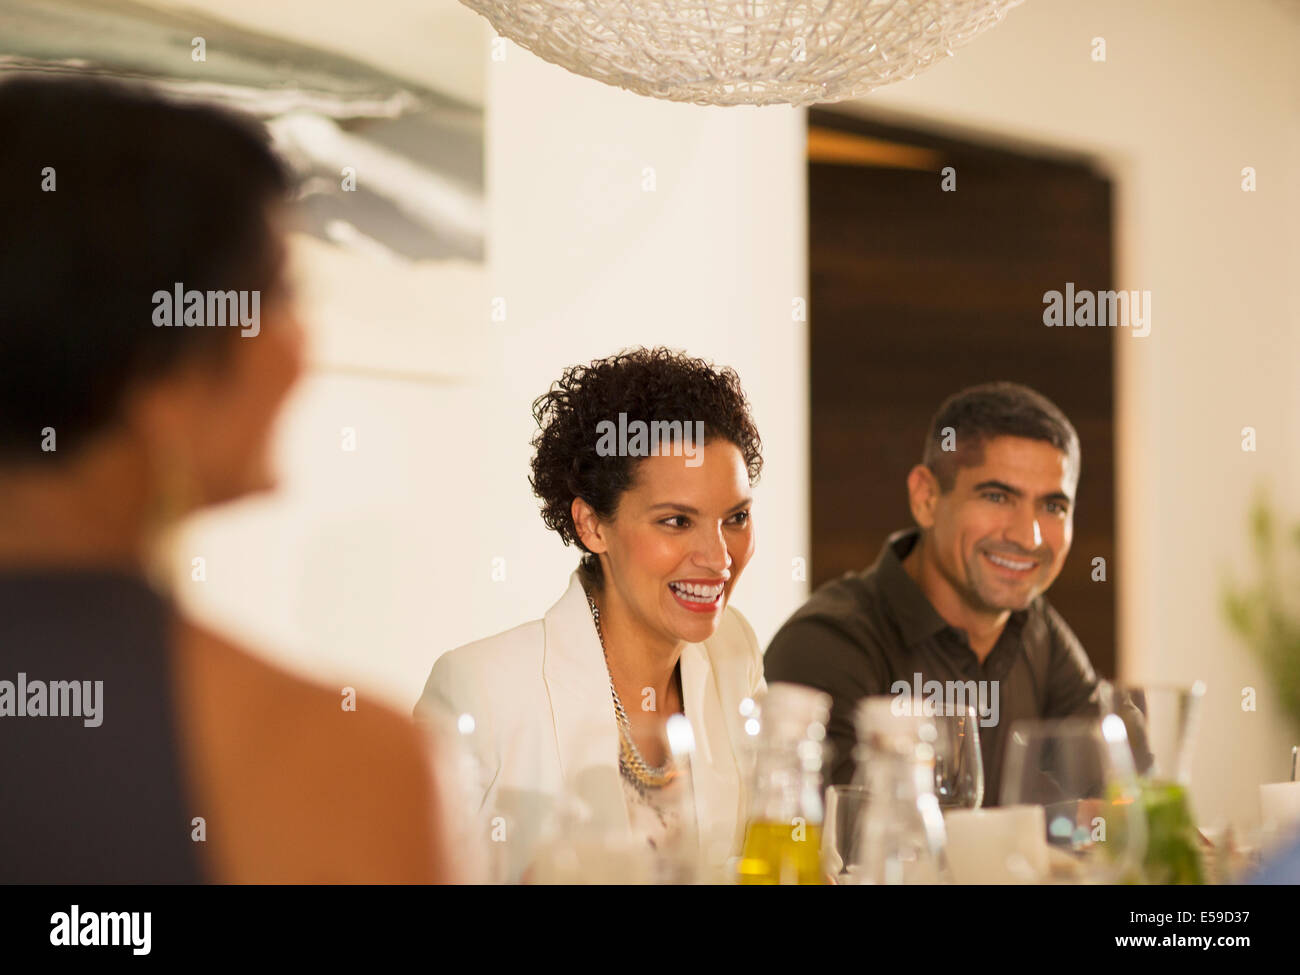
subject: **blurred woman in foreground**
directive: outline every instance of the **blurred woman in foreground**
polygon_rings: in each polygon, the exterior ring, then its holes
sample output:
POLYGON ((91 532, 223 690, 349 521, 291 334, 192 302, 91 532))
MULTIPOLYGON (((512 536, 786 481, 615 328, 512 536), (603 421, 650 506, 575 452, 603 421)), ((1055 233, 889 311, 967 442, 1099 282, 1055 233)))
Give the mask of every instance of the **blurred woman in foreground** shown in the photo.
POLYGON ((253 123, 214 109, 170 103, 147 91, 91 82, 18 79, 0 84, 0 337, 0 783, 0 880, 11 882, 425 882, 448 878, 425 747, 411 722, 374 705, 344 712, 339 692, 294 678, 186 619, 146 579, 152 543, 179 516, 272 487, 266 452, 274 419, 301 370, 300 332, 283 278, 286 173, 253 123))

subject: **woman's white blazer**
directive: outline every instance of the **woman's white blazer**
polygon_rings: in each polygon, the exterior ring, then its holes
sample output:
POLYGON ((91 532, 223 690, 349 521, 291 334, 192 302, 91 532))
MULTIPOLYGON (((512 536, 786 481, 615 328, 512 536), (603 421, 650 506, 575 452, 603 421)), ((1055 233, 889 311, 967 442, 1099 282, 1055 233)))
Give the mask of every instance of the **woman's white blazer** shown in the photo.
MULTIPOLYGON (((631 838, 631 826, 618 765, 619 743, 606 663, 581 583, 575 571, 566 592, 543 618, 450 651, 437 658, 415 711, 418 718, 438 713, 473 716, 473 734, 466 735, 481 770, 481 810, 496 824, 494 839, 505 843, 506 880, 518 880, 531 861, 562 795, 577 796, 591 813, 594 829, 631 838)), ((716 867, 739 850, 746 813, 746 785, 742 771, 744 730, 740 704, 764 689, 762 654, 752 628, 739 612, 728 606, 714 635, 703 643, 686 645, 680 659, 684 711, 696 736, 691 772, 701 857, 716 867)))

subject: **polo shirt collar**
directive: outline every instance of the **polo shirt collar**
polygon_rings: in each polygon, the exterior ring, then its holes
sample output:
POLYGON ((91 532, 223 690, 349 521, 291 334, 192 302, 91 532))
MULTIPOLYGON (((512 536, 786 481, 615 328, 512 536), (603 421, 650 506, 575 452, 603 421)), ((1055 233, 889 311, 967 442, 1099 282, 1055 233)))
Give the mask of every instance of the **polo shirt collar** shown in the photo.
POLYGON ((937 612, 921 590, 902 565, 902 561, 911 551, 921 536, 919 529, 913 528, 896 532, 888 537, 872 569, 889 615, 899 626, 905 645, 912 647, 948 628, 948 624, 937 612))

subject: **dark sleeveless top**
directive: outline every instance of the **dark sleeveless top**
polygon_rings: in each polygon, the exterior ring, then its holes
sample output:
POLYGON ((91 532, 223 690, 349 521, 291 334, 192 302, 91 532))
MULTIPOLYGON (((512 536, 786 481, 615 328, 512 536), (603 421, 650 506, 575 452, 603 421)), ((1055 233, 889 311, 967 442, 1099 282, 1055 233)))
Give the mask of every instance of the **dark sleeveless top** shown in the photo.
POLYGON ((191 819, 205 814, 187 796, 177 735, 169 631, 172 607, 141 580, 127 574, 94 570, 0 570, 0 683, 0 722, 0 883, 203 883, 199 843, 191 841, 191 819), (102 692, 82 699, 64 682, 102 682, 102 692), (98 726, 86 726, 91 705, 98 705, 98 726), (79 710, 82 716, 52 716, 51 712, 79 710), (46 711, 44 716, 18 714, 17 709, 46 711), (27 691, 19 702, 20 680, 27 691))

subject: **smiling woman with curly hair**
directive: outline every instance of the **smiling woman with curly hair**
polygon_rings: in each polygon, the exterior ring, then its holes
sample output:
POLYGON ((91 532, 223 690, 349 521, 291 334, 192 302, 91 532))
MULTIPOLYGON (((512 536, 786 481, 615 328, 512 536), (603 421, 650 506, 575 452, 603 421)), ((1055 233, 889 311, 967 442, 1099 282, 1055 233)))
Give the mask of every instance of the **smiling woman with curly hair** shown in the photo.
POLYGON ((576 797, 592 818, 586 829, 613 853, 673 850, 675 860, 715 871, 732 852, 742 828, 743 801, 737 717, 742 700, 763 690, 761 650, 749 625, 728 602, 755 546, 751 489, 761 471, 761 443, 736 372, 672 350, 639 348, 569 369, 532 406, 538 429, 530 479, 546 526, 584 553, 565 593, 543 618, 442 655, 432 670, 416 714, 441 710, 474 717, 474 746, 487 778, 483 802, 505 828, 508 880, 520 877, 535 857, 544 826, 562 797, 576 797), (670 718, 685 713, 695 737, 690 766, 674 759, 667 744, 670 718))

